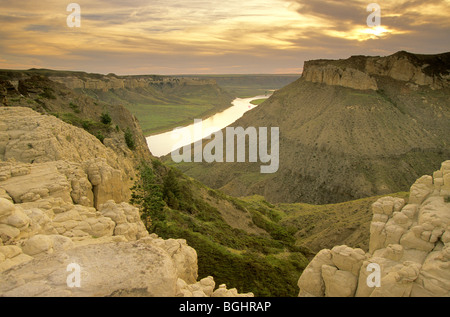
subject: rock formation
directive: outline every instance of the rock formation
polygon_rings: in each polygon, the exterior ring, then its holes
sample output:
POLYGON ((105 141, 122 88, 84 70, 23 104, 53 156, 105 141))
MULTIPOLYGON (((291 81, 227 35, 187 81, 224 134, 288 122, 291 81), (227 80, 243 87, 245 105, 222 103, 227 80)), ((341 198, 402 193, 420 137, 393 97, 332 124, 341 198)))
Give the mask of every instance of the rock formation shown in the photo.
POLYGON ((50 79, 63 84, 72 89, 85 89, 100 90, 105 92, 111 89, 130 89, 145 88, 151 86, 155 86, 167 84, 172 85, 208 85, 215 84, 215 80, 192 78, 180 78, 156 76, 119 76, 112 75, 104 76, 98 75, 97 78, 92 78, 92 75, 83 77, 73 76, 59 76, 51 76, 50 79))
POLYGON ((382 197, 372 205, 373 217, 370 228, 369 252, 365 252, 361 249, 355 249, 342 245, 320 251, 303 272, 298 283, 300 290, 299 296, 356 297, 399 297, 450 296, 450 160, 442 163, 441 169, 430 176, 422 176, 411 187, 409 200, 407 204, 402 198, 382 197), (380 286, 374 286, 370 283, 373 264, 380 266, 380 286))
POLYGON ((378 87, 375 79, 369 75, 363 72, 353 68, 347 68, 343 69, 330 64, 309 66, 309 64, 305 62, 305 69, 302 76, 305 80, 316 83, 324 83, 330 85, 335 85, 362 90, 377 90, 378 87))
POLYGON ((378 90, 378 87, 375 76, 386 76, 399 81, 408 82, 422 86, 429 86, 433 89, 438 89, 449 86, 450 76, 446 67, 444 60, 448 63, 448 54, 441 54, 432 56, 412 54, 402 51, 386 57, 373 56, 375 57, 353 56, 346 60, 315 60, 305 62, 304 69, 302 77, 307 81, 341 86, 361 90, 378 90), (442 63, 442 69, 434 67, 442 63))
MULTIPOLYGON (((65 123, 52 116, 42 115, 28 108, 16 107, 0 108, 0 296, 240 296, 235 289, 228 290, 224 284, 214 291, 215 284, 212 277, 198 281, 197 252, 180 239, 164 240, 153 234, 149 234, 140 218, 139 209, 127 203, 130 194, 131 178, 135 176, 133 162, 122 157, 84 130, 65 123), (80 268, 79 287, 69 284, 71 264, 80 268)), ((242 294, 249 297, 254 294, 242 294)))
POLYGON ((130 194, 129 188, 133 185, 131 179, 135 177, 135 173, 132 160, 120 157, 112 150, 106 147, 96 138, 83 130, 61 121, 55 117, 42 115, 28 108, 16 107, 0 108, 0 180, 3 188, 7 190, 16 203, 32 201, 49 196, 63 198, 66 202, 70 197, 74 203, 97 207, 101 204, 111 199, 118 201, 128 201, 130 194))

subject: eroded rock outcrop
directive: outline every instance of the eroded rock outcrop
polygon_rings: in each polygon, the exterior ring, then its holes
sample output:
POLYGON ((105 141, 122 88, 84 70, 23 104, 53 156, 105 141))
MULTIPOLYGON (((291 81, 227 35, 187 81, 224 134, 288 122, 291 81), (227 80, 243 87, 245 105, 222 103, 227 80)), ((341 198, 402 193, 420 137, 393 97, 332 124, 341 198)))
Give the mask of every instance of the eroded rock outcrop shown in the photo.
POLYGON ((399 297, 450 296, 450 161, 445 161, 440 169, 431 176, 423 176, 412 185, 408 204, 402 198, 384 197, 375 202, 372 206, 373 217, 370 228, 369 252, 344 246, 337 246, 330 250, 326 249, 319 252, 304 271, 299 280, 300 296, 358 297, 379 296, 399 297), (373 264, 380 267, 380 287, 368 283, 372 269, 373 264))
POLYGON ((305 80, 317 83, 324 83, 330 85, 335 85, 362 90, 377 90, 378 88, 376 80, 369 75, 363 72, 353 68, 340 68, 336 66, 327 64, 323 65, 306 66, 305 62, 305 69, 302 76, 305 80))
POLYGON ((376 56, 372 57, 358 56, 353 56, 345 60, 315 60, 305 62, 304 69, 302 77, 308 81, 346 87, 361 90, 378 90, 377 80, 377 76, 385 76, 399 81, 408 82, 414 85, 428 86, 434 89, 438 89, 449 86, 450 77, 449 68, 449 54, 447 53, 436 55, 425 55, 413 54, 402 51, 389 56, 383 57, 376 56), (440 64, 440 68, 435 66, 440 64))
POLYGON ((87 75, 79 77, 75 76, 51 76, 50 79, 63 84, 72 89, 88 89, 105 91, 105 92, 111 89, 129 89, 146 88, 150 86, 161 86, 166 84, 171 86, 176 85, 202 85, 215 84, 214 80, 194 78, 177 78, 173 77, 151 76, 117 76, 112 74, 107 76, 98 75, 94 75, 96 78, 91 77, 87 75))
POLYGON ((182 239, 162 239, 154 234, 149 235, 140 219, 138 209, 126 203, 116 204, 113 200, 101 205, 99 209, 66 203, 60 198, 48 198, 16 205, 4 197, 0 198, 0 296, 118 296, 197 297, 226 297, 253 296, 253 293, 239 294, 236 289, 227 289, 225 285, 221 285, 215 290, 215 283, 213 277, 208 277, 198 281, 197 252, 182 239), (80 287, 70 287, 67 281, 70 274, 69 267, 74 264, 80 268, 80 287))
POLYGON ((15 202, 19 203, 28 201, 32 201, 49 196, 62 198, 67 202, 71 197, 74 203, 97 207, 101 204, 111 199, 118 201, 127 201, 130 196, 131 179, 136 176, 132 160, 128 160, 118 156, 109 148, 105 146, 94 136, 81 129, 65 123, 53 116, 42 115, 28 108, 16 107, 0 108, 0 177, 1 187, 7 191, 15 202))

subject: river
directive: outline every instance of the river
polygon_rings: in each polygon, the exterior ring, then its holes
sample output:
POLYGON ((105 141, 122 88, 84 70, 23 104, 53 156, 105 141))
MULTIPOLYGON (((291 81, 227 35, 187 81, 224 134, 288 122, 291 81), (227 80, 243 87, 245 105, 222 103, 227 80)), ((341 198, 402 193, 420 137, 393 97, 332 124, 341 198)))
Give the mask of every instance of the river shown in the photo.
POLYGON ((181 128, 174 135, 173 130, 150 136, 146 138, 149 149, 154 156, 159 157, 169 154, 174 150, 174 146, 177 145, 180 147, 196 142, 207 137, 213 133, 226 127, 233 123, 244 115, 248 111, 258 106, 251 104, 251 101, 261 99, 267 99, 272 95, 270 94, 247 98, 237 98, 231 102, 232 106, 221 112, 215 114, 201 121, 201 123, 195 123, 181 128), (199 126, 200 124, 202 129, 201 135, 198 133, 194 133, 199 126), (183 139, 190 140, 190 142, 179 142, 183 139), (190 137, 185 137, 190 135, 190 137))

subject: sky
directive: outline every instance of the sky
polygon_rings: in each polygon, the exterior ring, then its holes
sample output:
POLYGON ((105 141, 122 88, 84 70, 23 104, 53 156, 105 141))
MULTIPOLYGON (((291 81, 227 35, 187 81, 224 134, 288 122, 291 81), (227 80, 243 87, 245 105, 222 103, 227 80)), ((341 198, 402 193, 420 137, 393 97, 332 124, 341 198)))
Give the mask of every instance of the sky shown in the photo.
POLYGON ((75 11, 66 11, 71 1, 55 0, 0 0, 0 69, 18 69, 41 68, 82 71, 105 74, 112 73, 119 75, 154 74, 166 75, 183 74, 300 74, 305 60, 347 58, 353 55, 386 56, 401 50, 423 54, 436 54, 450 51, 450 0, 378 0, 381 20, 379 26, 369 26, 367 21, 370 13, 367 8, 371 1, 357 0, 344 1, 330 0, 210 0, 75 0, 80 8, 80 27, 70 27, 66 19, 75 11))

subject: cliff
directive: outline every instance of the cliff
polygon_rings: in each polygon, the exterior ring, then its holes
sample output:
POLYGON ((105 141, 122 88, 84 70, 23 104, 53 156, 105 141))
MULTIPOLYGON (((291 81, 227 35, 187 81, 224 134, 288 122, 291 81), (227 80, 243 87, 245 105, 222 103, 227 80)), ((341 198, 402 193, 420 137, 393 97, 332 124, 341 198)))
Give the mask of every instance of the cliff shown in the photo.
POLYGON ((168 77, 158 76, 122 76, 108 75, 95 78, 88 76, 83 77, 73 76, 50 76, 49 78, 54 81, 61 83, 72 89, 85 89, 100 90, 105 92, 112 89, 129 89, 146 88, 150 86, 155 86, 170 85, 168 86, 179 85, 195 86, 204 85, 214 85, 216 81, 207 79, 189 78, 168 77))
POLYGON ((315 60, 305 62, 302 76, 305 80, 316 83, 321 83, 329 85, 336 85, 361 90, 378 90, 377 80, 382 76, 409 83, 422 86, 428 86, 434 89, 439 89, 450 86, 450 53, 439 54, 435 55, 425 55, 413 54, 402 51, 395 54, 384 57, 375 57, 353 56, 345 60, 315 60))
POLYGON ((369 252, 365 252, 361 249, 355 249, 342 245, 320 251, 301 275, 298 283, 300 290, 299 296, 355 297, 407 297, 450 296, 450 161, 446 161, 432 176, 423 176, 412 185, 408 202, 401 198, 383 197, 372 205, 373 218, 370 227, 369 252), (376 286, 369 285, 368 280, 372 270, 369 266, 374 264, 380 266, 380 284, 376 286))

